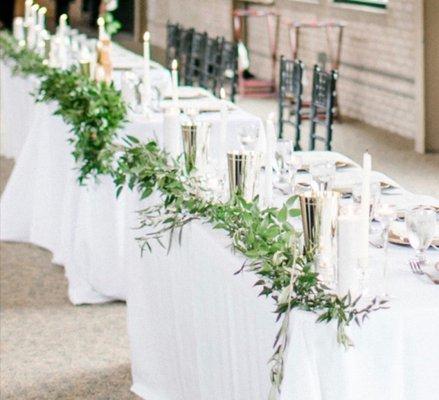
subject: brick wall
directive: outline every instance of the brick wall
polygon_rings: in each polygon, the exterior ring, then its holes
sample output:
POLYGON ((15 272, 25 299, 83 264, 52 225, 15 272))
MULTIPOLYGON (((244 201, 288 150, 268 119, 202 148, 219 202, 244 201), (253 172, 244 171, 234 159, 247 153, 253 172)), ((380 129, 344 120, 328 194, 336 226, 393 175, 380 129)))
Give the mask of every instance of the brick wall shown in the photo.
MULTIPOLYGON (((343 114, 412 139, 415 131, 415 34, 414 8, 418 0, 390 0, 387 10, 375 10, 354 6, 344 6, 333 4, 331 0, 277 0, 274 7, 281 15, 284 21, 289 19, 305 21, 316 20, 338 20, 346 22, 338 89, 341 109, 343 114)), ((231 0, 149 0, 148 5, 148 23, 156 44, 163 48, 165 44, 165 24, 168 19, 206 31, 213 35, 224 35, 231 38, 231 0)), ((270 76, 266 24, 254 20, 249 22, 249 46, 253 71, 262 76, 270 76)), ((317 61, 317 53, 326 51, 326 38, 323 32, 310 31, 302 36, 302 46, 298 56, 310 67, 317 61)), ((280 31, 279 54, 290 55, 287 28, 282 24, 280 31)))

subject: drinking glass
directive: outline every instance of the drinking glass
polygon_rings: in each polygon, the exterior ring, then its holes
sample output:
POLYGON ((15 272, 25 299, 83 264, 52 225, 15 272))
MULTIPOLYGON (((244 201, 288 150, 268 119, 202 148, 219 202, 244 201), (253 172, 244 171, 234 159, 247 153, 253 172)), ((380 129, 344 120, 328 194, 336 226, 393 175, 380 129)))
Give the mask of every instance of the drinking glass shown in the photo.
MULTIPOLYGON (((375 219, 376 210, 379 205, 381 196, 381 186, 378 182, 374 182, 370 184, 370 220, 375 219)), ((362 185, 361 181, 353 186, 352 195, 354 203, 361 203, 362 185)))
POLYGON ((333 180, 335 175, 336 169, 336 165, 334 161, 323 161, 321 162, 311 163, 309 171, 314 181, 316 182, 319 192, 328 191, 330 184, 333 180))
POLYGON ((259 136, 259 126, 257 125, 250 125, 243 128, 238 131, 238 138, 240 142, 243 151, 251 151, 255 150, 256 146, 259 136))
POLYGON ((382 231, 381 234, 382 245, 384 256, 384 262, 382 268, 382 274, 384 291, 383 295, 387 296, 387 284, 388 262, 388 241, 389 233, 391 222, 395 220, 396 216, 396 208, 394 205, 384 204, 379 204, 376 209, 375 215, 376 221, 380 222, 382 231))
POLYGON ((140 90, 138 86, 140 82, 138 77, 131 71, 127 71, 122 74, 121 84, 121 88, 122 96, 125 102, 128 106, 133 112, 137 113, 141 112, 140 90))
POLYGON ((280 177, 279 179, 280 181, 284 180, 287 176, 288 170, 287 160, 292 156, 294 145, 292 140, 284 139, 279 139, 276 144, 275 155, 277 166, 278 172, 280 177))
POLYGON ((436 214, 435 210, 429 207, 424 207, 417 207, 407 212, 405 218, 407 231, 410 244, 416 252, 416 257, 421 264, 426 264, 426 257, 425 252, 431 244, 434 238, 436 227, 436 214))

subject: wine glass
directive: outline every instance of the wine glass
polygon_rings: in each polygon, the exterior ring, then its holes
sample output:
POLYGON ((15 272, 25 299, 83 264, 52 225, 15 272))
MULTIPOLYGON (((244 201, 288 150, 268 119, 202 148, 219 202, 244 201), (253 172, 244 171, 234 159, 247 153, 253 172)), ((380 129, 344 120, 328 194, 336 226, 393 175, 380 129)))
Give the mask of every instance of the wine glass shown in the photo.
POLYGON ((429 207, 420 206, 408 211, 405 216, 406 227, 410 244, 416 252, 416 259, 422 264, 426 264, 426 257, 425 252, 431 244, 435 235, 436 225, 436 213, 434 209, 429 207))
POLYGON ((288 159, 291 158, 294 146, 293 141, 286 139, 279 139, 276 144, 275 157, 280 177, 280 182, 286 177, 288 169, 287 162, 288 159))
POLYGON ((334 178, 336 170, 336 165, 334 161, 328 161, 317 162, 310 165, 309 171, 314 181, 317 185, 319 193, 328 190, 329 187, 334 178))
MULTIPOLYGON (((381 186, 378 182, 374 182, 370 184, 370 221, 372 221, 375 217, 376 210, 379 205, 381 196, 381 186)), ((354 203, 361 203, 361 196, 363 187, 361 182, 354 184, 352 192, 352 196, 354 203)))
POLYGON ((378 222, 380 222, 382 230, 381 234, 382 246, 384 254, 384 261, 382 270, 384 293, 384 295, 387 296, 387 282, 388 260, 388 240, 390 227, 391 223, 395 220, 396 216, 396 207, 385 203, 383 204, 380 203, 377 207, 375 213, 375 217, 378 222))
POLYGON ((257 125, 249 125, 244 128, 241 128, 238 132, 238 138, 240 142, 242 150, 246 151, 250 151, 255 150, 256 146, 259 136, 259 126, 257 125))

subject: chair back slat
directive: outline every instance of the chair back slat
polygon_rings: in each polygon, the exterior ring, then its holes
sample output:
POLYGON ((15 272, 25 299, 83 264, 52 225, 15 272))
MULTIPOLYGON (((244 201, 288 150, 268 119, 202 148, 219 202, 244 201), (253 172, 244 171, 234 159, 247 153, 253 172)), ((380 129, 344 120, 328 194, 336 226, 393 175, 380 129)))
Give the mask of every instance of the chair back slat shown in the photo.
POLYGON ((302 112, 302 107, 303 85, 302 81, 303 77, 304 65, 300 60, 290 60, 286 59, 282 56, 280 60, 279 86, 278 90, 279 96, 279 122, 279 137, 282 138, 284 134, 284 128, 286 124, 294 126, 294 146, 295 150, 301 150, 300 140, 301 138, 302 112))
POLYGON ((177 24, 167 23, 167 38, 166 61, 169 68, 174 58, 178 60, 180 81, 181 85, 198 86, 208 89, 218 97, 223 86, 231 101, 235 101, 235 96, 237 92, 238 76, 238 52, 237 45, 222 38, 210 38, 207 33, 196 32, 194 29, 185 29, 177 24))
POLYGON ((166 64, 169 69, 171 64, 174 59, 179 59, 179 51, 180 45, 181 33, 182 27, 178 24, 173 24, 168 21, 166 28, 167 32, 166 60, 166 64))
POLYGON ((336 84, 338 77, 337 71, 324 72, 317 64, 314 68, 313 73, 312 96, 310 110, 310 150, 315 150, 316 140, 323 142, 326 150, 331 150, 332 144, 333 125, 336 99, 336 84), (317 135, 317 126, 320 125, 324 127, 324 136, 317 135))

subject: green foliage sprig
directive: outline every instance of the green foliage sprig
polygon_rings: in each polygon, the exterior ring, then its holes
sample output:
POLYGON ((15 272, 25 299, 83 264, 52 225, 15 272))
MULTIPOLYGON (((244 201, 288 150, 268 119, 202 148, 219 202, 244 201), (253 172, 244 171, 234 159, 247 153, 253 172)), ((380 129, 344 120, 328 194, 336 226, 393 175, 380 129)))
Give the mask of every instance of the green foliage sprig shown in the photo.
POLYGON ((70 141, 73 145, 73 154, 79 166, 79 182, 84 182, 88 177, 111 174, 115 183, 117 196, 125 187, 138 191, 142 199, 148 197, 154 192, 161 193, 161 199, 157 204, 140 211, 140 228, 145 228, 146 233, 138 237, 143 249, 151 249, 151 241, 157 241, 164 246, 161 238, 170 232, 169 247, 175 234, 181 237, 184 226, 195 219, 213 224, 213 228, 225 231, 231 239, 234 250, 243 254, 246 260, 238 272, 248 270, 256 274, 261 296, 270 296, 277 302, 276 312, 278 319, 283 318, 280 330, 275 340, 275 351, 271 361, 271 378, 273 385, 269 399, 276 399, 282 381, 284 352, 288 343, 288 326, 291 310, 299 309, 314 313, 318 323, 337 322, 337 340, 346 347, 352 345, 345 328, 354 322, 360 325, 372 312, 386 307, 386 301, 375 299, 363 305, 360 298, 352 298, 350 294, 341 297, 327 288, 314 270, 312 255, 302 254, 300 236, 291 223, 291 219, 299 216, 299 210, 295 208, 295 197, 289 199, 282 208, 260 208, 257 201, 248 202, 238 195, 223 204, 206 199, 199 182, 182 169, 178 160, 173 160, 153 141, 143 144, 131 136, 123 137, 124 146, 115 146, 114 142, 126 116, 126 108, 118 91, 111 85, 95 82, 83 76, 74 68, 64 71, 49 67, 33 52, 19 46, 10 35, 3 32, 0 36, 1 57, 13 59, 16 72, 26 75, 36 75, 42 81, 37 96, 38 101, 53 101, 57 103, 55 114, 59 115, 72 127, 70 141))
POLYGON ((238 272, 245 270, 254 272, 259 277, 255 285, 261 287, 260 296, 271 296, 277 303, 276 313, 279 319, 284 318, 275 341, 275 352, 271 360, 272 368, 271 378, 273 387, 270 398, 275 399, 279 390, 283 375, 283 357, 288 341, 287 331, 291 310, 298 309, 315 313, 317 323, 337 321, 337 341, 346 347, 353 345, 346 332, 346 327, 353 322, 359 325, 373 312, 386 307, 386 301, 376 298, 359 308, 361 297, 354 298, 349 294, 341 297, 327 288, 313 268, 313 259, 311 255, 303 254, 300 236, 291 223, 291 219, 300 216, 300 210, 294 207, 297 199, 292 196, 281 209, 273 208, 260 209, 257 201, 248 202, 238 195, 225 203, 212 202, 203 198, 199 182, 185 172, 176 161, 169 161, 169 157, 152 141, 143 145, 135 138, 129 137, 125 140, 127 145, 118 161, 114 175, 119 194, 126 183, 130 189, 137 189, 143 199, 157 190, 162 194, 162 201, 140 211, 140 228, 146 228, 147 233, 138 238, 144 248, 151 249, 151 241, 157 241, 165 247, 162 241, 163 236, 170 233, 169 249, 176 234, 181 240, 182 231, 185 225, 194 220, 200 220, 212 224, 214 228, 224 230, 231 239, 233 249, 243 254, 247 260, 238 272))
POLYGON ((103 17, 105 22, 105 29, 107 33, 111 36, 115 34, 120 30, 122 26, 120 22, 114 18, 114 15, 110 12, 106 12, 103 17))
POLYGON ((55 114, 61 116, 71 128, 71 135, 69 139, 73 146, 73 155, 78 164, 79 172, 78 180, 83 184, 88 177, 111 173, 111 167, 114 149, 113 143, 117 137, 117 132, 125 122, 127 110, 120 93, 113 85, 102 82, 96 82, 81 74, 75 66, 66 70, 48 67, 40 56, 25 47, 20 46, 14 38, 3 31, 0 35, 0 45, 2 58, 7 57, 15 62, 14 72, 27 76, 32 74, 40 79, 40 84, 36 96, 37 101, 44 102, 54 102, 56 107, 55 114))

